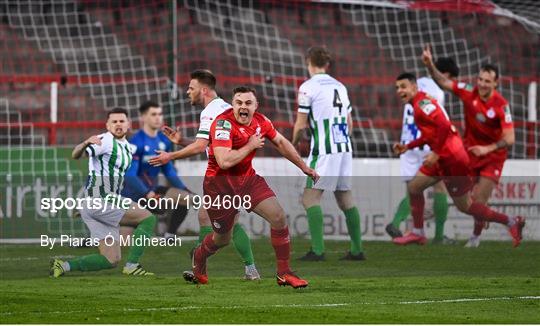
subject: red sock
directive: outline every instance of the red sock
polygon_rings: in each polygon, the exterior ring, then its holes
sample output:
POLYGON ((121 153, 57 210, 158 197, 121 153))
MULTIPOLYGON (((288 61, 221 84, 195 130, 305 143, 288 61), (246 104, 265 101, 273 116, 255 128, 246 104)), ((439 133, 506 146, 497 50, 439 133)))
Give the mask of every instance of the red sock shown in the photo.
POLYGON ((198 259, 204 259, 206 262, 206 259, 216 253, 220 247, 219 247, 214 243, 214 239, 212 239, 213 232, 209 234, 208 234, 204 237, 203 241, 199 247, 195 251, 195 258, 198 259))
POLYGON ((281 229, 271 229, 271 242, 275 252, 277 263, 277 270, 278 274, 282 274, 290 271, 289 263, 290 255, 290 245, 289 232, 288 227, 281 229))
POLYGON ((414 228, 422 229, 424 225, 424 210, 425 202, 423 193, 419 194, 410 194, 409 196, 411 209, 411 213, 413 218, 414 225, 414 228))
POLYGON ((473 202, 468 210, 468 214, 473 215, 477 219, 488 221, 491 221, 502 224, 507 225, 509 221, 509 219, 507 215, 494 211, 487 206, 483 204, 477 202, 473 202))
POLYGON ((480 236, 482 232, 484 226, 484 222, 480 219, 475 217, 474 220, 474 224, 473 235, 478 236, 480 236))

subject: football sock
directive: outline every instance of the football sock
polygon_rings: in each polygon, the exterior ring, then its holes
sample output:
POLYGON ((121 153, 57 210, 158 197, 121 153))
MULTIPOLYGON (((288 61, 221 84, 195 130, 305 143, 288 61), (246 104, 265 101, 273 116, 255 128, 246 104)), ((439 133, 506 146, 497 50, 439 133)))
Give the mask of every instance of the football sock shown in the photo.
POLYGON ((113 266, 106 257, 100 254, 94 254, 90 255, 82 256, 68 261, 69 266, 69 270, 76 271, 94 271, 113 268, 113 266))
POLYGON ((311 237, 311 248, 315 254, 320 255, 324 253, 323 224, 323 213, 320 205, 317 205, 310 207, 306 210, 310 235, 311 237))
POLYGON ((483 220, 496 222, 501 224, 508 225, 510 221, 507 215, 491 210, 488 206, 477 202, 473 202, 470 206, 468 210, 468 214, 472 215, 476 218, 483 220))
POLYGON ((178 228, 185 219, 189 211, 188 210, 186 206, 179 206, 178 208, 174 210, 170 213, 170 217, 168 225, 167 233, 174 234, 176 234, 178 228))
POLYGON ((194 260, 199 269, 199 272, 206 274, 206 263, 207 259, 218 251, 222 246, 218 246, 213 239, 213 232, 206 235, 201 243, 197 248, 194 253, 194 260))
POLYGON ((290 256, 290 245, 289 230, 287 226, 282 229, 271 229, 271 243, 274 249, 276 257, 277 263, 277 273, 280 275, 284 273, 290 272, 289 262, 290 256))
POLYGON ((132 263, 138 263, 141 256, 145 248, 144 244, 147 240, 145 239, 152 237, 155 227, 157 220, 156 216, 150 214, 150 216, 141 221, 136 228, 133 233, 133 242, 129 251, 127 259, 127 262, 132 263), (137 242, 143 242, 138 244, 137 242))
POLYGON ((481 235, 484 225, 484 222, 481 220, 475 217, 474 220, 474 224, 473 235, 478 237, 479 236, 481 235))
POLYGON ((411 211, 410 203, 409 201, 409 197, 408 195, 402 199, 394 216, 394 220, 393 218, 392 223, 396 228, 399 228, 400 224, 410 215, 411 211))
POLYGON ((211 226, 200 226, 199 237, 198 241, 196 245, 200 245, 206 236, 207 235, 213 232, 213 230, 211 226))
POLYGON ((234 246, 236 250, 242 258, 244 263, 246 266, 254 264, 254 259, 251 246, 250 240, 244 229, 240 224, 237 223, 234 225, 232 238, 234 246))
POLYGON ((423 193, 419 194, 409 194, 410 198, 411 212, 413 217, 414 227, 415 228, 419 229, 423 229, 424 219, 424 208, 425 202, 423 193))
POLYGON ((442 240, 444 236, 444 227, 447 217, 448 212, 448 208, 447 195, 443 193, 434 193, 433 209, 435 217, 435 239, 442 240))
POLYGON ((361 232, 360 215, 358 210, 356 206, 344 211, 348 232, 351 239, 350 246, 350 250, 351 254, 356 255, 363 251, 361 237, 361 232))

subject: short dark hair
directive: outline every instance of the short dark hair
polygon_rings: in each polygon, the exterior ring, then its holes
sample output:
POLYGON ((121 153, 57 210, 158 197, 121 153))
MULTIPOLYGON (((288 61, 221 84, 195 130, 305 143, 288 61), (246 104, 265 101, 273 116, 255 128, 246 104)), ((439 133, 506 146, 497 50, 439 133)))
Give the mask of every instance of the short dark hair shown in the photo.
POLYGON ((452 78, 455 78, 459 76, 459 68, 456 63, 452 58, 446 57, 442 57, 438 59, 437 59, 435 63, 436 68, 442 73, 449 73, 452 78))
POLYGON ((111 114, 125 114, 128 119, 129 117, 128 112, 125 108, 117 107, 107 112, 107 120, 108 120, 111 114))
POLYGON ((249 92, 253 93, 254 96, 257 97, 257 93, 255 89, 253 87, 247 86, 238 86, 233 89, 233 97, 238 93, 249 93, 249 92))
POLYGON ((406 79, 412 82, 412 83, 416 83, 416 78, 414 74, 409 72, 403 72, 396 78, 396 82, 397 81, 401 80, 406 79))
POLYGON ((190 75, 191 79, 196 79, 198 82, 207 86, 211 89, 214 90, 216 86, 216 78, 213 73, 209 70, 205 69, 198 69, 193 71, 190 75))
POLYGON ((329 64, 331 60, 331 55, 327 48, 323 46, 313 46, 308 49, 306 56, 306 58, 313 66, 322 68, 329 64))
POLYGON ((155 107, 157 108, 161 106, 158 103, 151 100, 147 100, 141 104, 139 108, 139 112, 141 115, 146 113, 151 107, 155 107))
POLYGON ((487 63, 482 66, 480 70, 482 71, 493 72, 495 73, 495 79, 496 81, 499 77, 499 72, 498 67, 493 64, 487 63))

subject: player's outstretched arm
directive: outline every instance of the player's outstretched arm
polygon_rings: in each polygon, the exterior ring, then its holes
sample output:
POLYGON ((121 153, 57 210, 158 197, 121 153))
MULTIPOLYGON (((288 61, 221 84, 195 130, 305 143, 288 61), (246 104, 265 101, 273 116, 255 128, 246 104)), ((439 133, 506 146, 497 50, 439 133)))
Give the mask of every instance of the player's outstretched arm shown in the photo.
POLYGON ((307 128, 308 128, 308 115, 305 113, 298 112, 297 114, 297 118, 295 122, 293 131, 292 144, 295 146, 300 142, 302 134, 302 131, 307 128))
POLYGON ((236 150, 234 150, 229 147, 223 147, 219 146, 213 147, 214 155, 218 164, 221 169, 226 170, 234 166, 239 163, 251 153, 254 149, 260 148, 264 146, 264 138, 259 135, 252 135, 249 140, 247 144, 240 148, 236 150))
POLYGON ((277 132, 275 137, 271 140, 280 154, 286 158, 302 170, 302 172, 309 176, 316 182, 319 178, 319 177, 315 170, 308 167, 303 160, 292 144, 284 136, 277 132))
POLYGON ((101 145, 101 139, 96 135, 94 135, 89 138, 75 147, 72 152, 72 158, 77 160, 77 159, 81 158, 87 147, 93 144, 100 145, 101 145))
POLYGON ((440 72, 436 67, 433 61, 433 57, 431 52, 431 48, 430 44, 426 44, 423 51, 422 56, 422 60, 426 66, 430 74, 436 83, 442 88, 448 91, 452 91, 453 87, 453 81, 449 79, 440 72))
POLYGON ((159 166, 164 165, 173 160, 181 159, 189 157, 205 152, 209 142, 208 140, 201 138, 197 138, 196 140, 181 150, 170 153, 165 151, 155 151, 158 155, 153 157, 149 159, 148 163, 154 166, 159 166))

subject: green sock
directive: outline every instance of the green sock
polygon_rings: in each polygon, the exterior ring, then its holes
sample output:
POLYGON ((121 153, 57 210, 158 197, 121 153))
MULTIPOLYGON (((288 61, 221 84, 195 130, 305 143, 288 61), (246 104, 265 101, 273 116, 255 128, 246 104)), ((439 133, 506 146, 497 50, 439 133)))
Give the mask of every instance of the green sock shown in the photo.
POLYGON ((325 247, 324 249, 323 228, 323 213, 320 205, 315 205, 307 209, 307 214, 309 230, 311 237, 311 248, 315 254, 320 255, 324 253, 325 247))
POLYGON ((396 228, 399 228, 400 224, 409 216, 411 212, 409 199, 408 195, 402 199, 394 216, 392 223, 396 228))
POLYGON ((434 193, 433 209, 435 217, 435 239, 442 240, 444 236, 444 225, 446 221, 448 213, 449 207, 448 209, 447 195, 443 193, 434 193))
POLYGON ((71 271, 94 271, 113 268, 113 266, 106 257, 100 254, 91 254, 93 255, 82 256, 68 261, 71 271))
POLYGON ((136 245, 136 241, 142 241, 136 239, 143 239, 147 238, 152 237, 157 220, 156 216, 151 215, 142 221, 141 221, 134 231, 133 234, 133 243, 129 251, 128 255, 127 262, 132 263, 138 263, 141 256, 146 246, 140 245, 136 245))
POLYGON ((234 246, 236 250, 242 258, 244 263, 246 266, 254 264, 254 259, 251 246, 250 240, 247 234, 244 229, 239 223, 234 225, 232 238, 234 246))
POLYGON ((361 232, 360 215, 358 210, 356 206, 344 211, 345 216, 346 218, 346 222, 349 234, 351 241, 350 250, 351 254, 356 255, 363 251, 361 237, 361 232))
POLYGON ((207 235, 213 232, 213 230, 211 226, 201 226, 200 229, 199 234, 199 238, 197 243, 196 246, 200 245, 206 236, 207 235))

